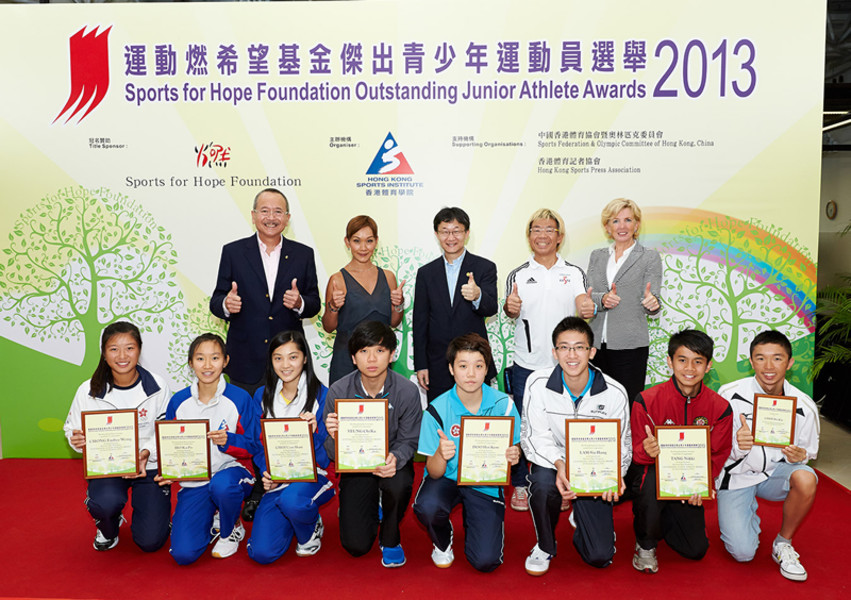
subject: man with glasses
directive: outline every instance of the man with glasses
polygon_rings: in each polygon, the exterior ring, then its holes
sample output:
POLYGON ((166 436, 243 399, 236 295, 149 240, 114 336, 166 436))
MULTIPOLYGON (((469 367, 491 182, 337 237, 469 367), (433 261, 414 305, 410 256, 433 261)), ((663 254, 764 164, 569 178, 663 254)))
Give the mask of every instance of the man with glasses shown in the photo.
MULTIPOLYGON (((441 257, 421 267, 417 274, 413 313, 414 363, 420 385, 426 390, 429 402, 451 388, 455 382, 449 370, 446 354, 449 344, 454 338, 467 333, 475 333, 487 339, 485 320, 497 312, 498 304, 496 283, 497 273, 495 263, 466 251, 465 246, 469 238, 470 219, 466 212, 457 206, 440 209, 433 221, 434 231, 443 252, 441 257)), ((496 373, 492 363, 485 382, 492 380, 496 373)))
POLYGON ((621 477, 625 475, 631 460, 632 450, 629 405, 624 387, 589 364, 596 351, 593 345, 593 333, 589 325, 580 317, 570 316, 558 323, 552 333, 553 355, 558 364, 554 368, 537 370, 527 379, 525 412, 522 417, 521 446, 531 466, 529 476, 529 504, 536 532, 537 543, 526 560, 525 567, 529 575, 539 576, 546 573, 557 549, 556 532, 563 500, 571 500, 574 505, 570 520, 575 529, 573 543, 582 559, 590 565, 600 568, 610 565, 615 552, 613 504, 625 490, 622 480, 617 490, 607 491, 596 497, 586 496, 578 497, 571 487, 566 470, 565 420, 586 419, 616 419, 620 421, 621 477))
MULTIPOLYGON (((532 214, 526 226, 527 240, 533 254, 529 259, 510 273, 506 281, 504 313, 515 321, 514 350, 514 363, 509 372, 510 390, 519 413, 522 417, 524 393, 527 379, 532 372, 539 369, 551 369, 557 362, 553 356, 550 339, 553 329, 564 317, 578 315, 586 319, 594 316, 594 305, 586 293, 586 279, 582 269, 566 261, 558 253, 564 239, 564 221, 557 211, 543 208, 532 214)), ((528 465, 522 457, 520 461, 512 470, 511 482, 514 489, 510 502, 512 509, 520 511, 528 511, 528 491, 526 477, 528 465)), ((565 510, 570 504, 565 502, 565 510)))
POLYGON ((252 394, 260 386, 265 366, 268 342, 276 333, 286 330, 303 331, 301 320, 315 316, 321 308, 313 250, 305 245, 288 239, 282 235, 290 219, 289 204, 283 193, 276 189, 266 188, 256 195, 251 213, 252 221, 257 234, 225 245, 222 250, 216 285, 210 301, 210 309, 213 314, 228 321, 227 350, 231 360, 225 370, 231 382, 252 394))

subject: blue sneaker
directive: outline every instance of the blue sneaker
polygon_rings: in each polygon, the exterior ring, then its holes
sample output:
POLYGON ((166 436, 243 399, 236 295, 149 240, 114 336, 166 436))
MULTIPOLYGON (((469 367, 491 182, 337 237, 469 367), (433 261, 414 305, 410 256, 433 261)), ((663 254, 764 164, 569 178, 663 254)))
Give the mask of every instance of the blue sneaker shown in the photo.
POLYGON ((381 546, 382 558, 382 565, 387 568, 394 568, 403 566, 406 562, 405 555, 401 544, 394 547, 390 547, 388 548, 381 546))

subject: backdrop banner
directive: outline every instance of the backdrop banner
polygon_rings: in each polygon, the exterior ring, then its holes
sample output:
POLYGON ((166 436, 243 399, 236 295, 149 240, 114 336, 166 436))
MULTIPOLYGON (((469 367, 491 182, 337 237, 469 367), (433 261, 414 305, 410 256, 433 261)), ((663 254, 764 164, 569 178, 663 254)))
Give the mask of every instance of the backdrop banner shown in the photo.
MULTIPOLYGON (((691 2, 469 0, 461 2, 332 2, 0 6, 0 124, 3 195, 0 224, 0 353, 4 378, 0 404, 4 457, 70 457, 61 428, 75 390, 95 370, 102 327, 118 318, 133 321, 144 331, 143 365, 166 376, 173 391, 189 383, 188 344, 199 332, 227 330, 207 309, 223 244, 251 234, 251 199, 263 187, 277 187, 289 198, 292 217, 285 235, 315 248, 320 286, 349 260, 343 241, 346 222, 358 213, 374 216, 381 230, 376 262, 406 280, 407 307, 394 369, 412 378, 411 306, 417 268, 439 254, 431 219, 442 206, 462 206, 471 216, 470 250, 496 261, 502 302, 506 275, 529 257, 525 226, 531 213, 542 206, 560 211, 567 223, 564 258, 586 270, 591 250, 607 245, 599 212, 612 198, 631 197, 643 210, 640 243, 662 252, 664 268, 663 311, 651 324, 651 356, 647 384, 664 381, 667 336, 685 326, 706 330, 717 342, 711 386, 746 374, 748 345, 757 331, 774 326, 794 340, 794 383, 805 390, 813 352, 825 2, 778 0, 691 2)), ((501 311, 487 325, 500 372, 511 363, 513 324, 501 311)), ((314 319, 304 324, 320 372, 325 379, 333 340, 314 319)))

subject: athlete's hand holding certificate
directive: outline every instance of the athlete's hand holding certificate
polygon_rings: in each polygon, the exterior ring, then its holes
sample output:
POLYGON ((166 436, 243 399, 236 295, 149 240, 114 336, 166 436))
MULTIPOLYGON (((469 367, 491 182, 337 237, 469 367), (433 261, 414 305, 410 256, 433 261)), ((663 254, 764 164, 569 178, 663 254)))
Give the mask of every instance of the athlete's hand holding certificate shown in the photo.
POLYGON ((372 472, 384 465, 389 453, 388 414, 388 404, 386 399, 336 399, 336 469, 337 473, 348 472, 372 472))

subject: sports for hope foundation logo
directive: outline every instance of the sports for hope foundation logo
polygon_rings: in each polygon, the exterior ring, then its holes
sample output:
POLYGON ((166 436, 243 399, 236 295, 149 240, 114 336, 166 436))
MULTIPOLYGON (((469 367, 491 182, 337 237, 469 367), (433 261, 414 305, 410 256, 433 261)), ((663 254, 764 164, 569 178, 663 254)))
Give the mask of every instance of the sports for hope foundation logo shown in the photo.
POLYGON ((54 119, 54 123, 69 111, 71 111, 64 123, 66 124, 81 111, 85 110, 77 122, 79 124, 98 106, 107 94, 110 82, 109 67, 108 37, 112 26, 98 32, 100 26, 96 26, 91 32, 85 34, 85 26, 71 36, 69 40, 70 90, 67 101, 54 119))

